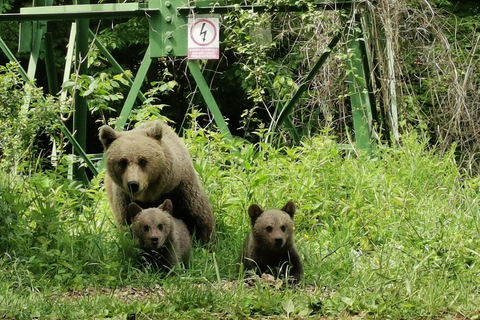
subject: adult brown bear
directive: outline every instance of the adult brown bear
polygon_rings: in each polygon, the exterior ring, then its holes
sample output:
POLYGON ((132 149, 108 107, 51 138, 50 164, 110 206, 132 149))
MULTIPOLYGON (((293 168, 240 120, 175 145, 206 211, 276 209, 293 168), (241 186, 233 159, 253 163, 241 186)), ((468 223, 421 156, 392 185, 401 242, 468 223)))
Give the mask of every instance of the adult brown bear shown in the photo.
POLYGON ((130 131, 118 132, 107 125, 101 127, 99 137, 104 147, 107 173, 105 180, 106 189, 112 210, 119 225, 131 225, 127 212, 128 205, 134 201, 143 208, 157 207, 167 199, 171 200, 173 204, 173 216, 184 221, 190 231, 200 242, 205 243, 212 241, 215 232, 214 219, 211 205, 207 196, 202 188, 188 151, 184 143, 167 124, 158 120, 143 124, 130 131))

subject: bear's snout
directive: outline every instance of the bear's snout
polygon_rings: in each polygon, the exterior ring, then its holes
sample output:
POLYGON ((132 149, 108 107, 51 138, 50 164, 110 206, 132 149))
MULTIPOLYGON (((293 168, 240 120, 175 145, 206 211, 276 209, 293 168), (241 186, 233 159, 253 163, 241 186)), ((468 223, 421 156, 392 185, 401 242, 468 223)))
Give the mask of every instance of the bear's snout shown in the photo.
POLYGON ((159 241, 160 240, 156 237, 152 237, 151 239, 151 243, 154 245, 157 245, 159 241))
POLYGON ((138 192, 140 188, 140 183, 137 181, 129 181, 127 184, 128 189, 130 192, 130 193, 134 194, 138 192))
POLYGON ((275 238, 275 245, 278 249, 279 248, 283 245, 283 238, 275 238))

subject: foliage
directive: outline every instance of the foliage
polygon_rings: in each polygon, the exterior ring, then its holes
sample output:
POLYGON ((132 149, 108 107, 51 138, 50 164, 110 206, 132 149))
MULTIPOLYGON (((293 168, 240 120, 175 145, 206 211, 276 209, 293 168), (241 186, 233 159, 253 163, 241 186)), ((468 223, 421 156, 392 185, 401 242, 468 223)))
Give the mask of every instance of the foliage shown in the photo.
MULTIPOLYGON (((341 31, 342 37, 291 113, 292 123, 300 134, 307 135, 325 130, 332 130, 341 144, 354 137, 348 76, 355 70, 347 61, 356 59, 348 49, 348 42, 354 30, 350 25, 354 14, 360 14, 365 35, 356 40, 365 44, 369 52, 371 74, 360 80, 370 83, 369 91, 375 95, 374 120, 371 129, 374 136, 384 140, 397 139, 401 131, 413 127, 429 132, 432 146, 439 145, 442 152, 447 152, 455 142, 458 157, 466 169, 476 173, 478 150, 478 71, 478 9, 477 1, 424 0, 420 1, 360 1, 347 10, 324 10, 315 6, 318 1, 272 0, 260 0, 254 2, 267 5, 268 11, 262 13, 239 9, 238 5, 222 17, 222 60, 207 64, 212 76, 211 83, 213 93, 229 123, 231 132, 257 142, 257 130, 266 128, 268 132, 275 132, 276 122, 279 113, 305 79, 335 34, 341 31), (292 6, 299 6, 303 11, 291 12, 292 6)), ((97 38, 109 49, 122 67, 135 73, 141 61, 140 55, 147 50, 149 25, 147 18, 134 18, 126 20, 104 20, 90 24, 97 38)), ((142 89, 146 93, 155 81, 163 78, 165 66, 176 86, 166 94, 160 92, 154 97, 162 100, 161 104, 175 106, 162 111, 179 124, 185 122, 185 111, 203 103, 194 97, 195 85, 187 75, 183 57, 165 57, 154 61, 142 89)), ((92 44, 88 56, 89 74, 80 80, 93 110, 118 111, 126 88, 109 89, 101 93, 89 92, 90 85, 102 92, 119 72, 113 69, 109 60, 92 44), (99 77, 104 79, 97 83, 99 77)), ((49 31, 53 32, 55 57, 64 57, 67 35, 60 35, 68 28, 58 27, 57 22, 49 22, 49 31)), ((3 23, 2 37, 12 48, 17 44, 18 24, 3 23)), ((17 12, 21 6, 31 6, 31 1, 9 1, 3 3, 5 12, 17 12)), ((288 133, 278 137, 281 143, 293 141, 288 133)), ((212 117, 203 106, 205 121, 211 121, 212 117)), ((44 86, 45 76, 40 73, 38 83, 44 86)), ((55 4, 68 4, 72 1, 56 1, 55 4)), ((238 4, 238 1, 226 1, 226 4, 238 4)), ((24 52, 16 56, 26 58, 24 52)))
MULTIPOLYGON (((374 23, 377 27, 372 29, 372 40, 378 53, 379 65, 388 65, 387 56, 381 53, 389 40, 392 47, 393 57, 402 57, 396 60, 392 71, 396 81, 395 88, 398 99, 399 117, 402 123, 413 126, 430 134, 432 145, 437 145, 441 152, 448 152, 452 146, 456 146, 457 157, 465 169, 474 172, 479 171, 475 160, 478 154, 478 118, 478 89, 479 69, 475 62, 479 56, 478 42, 480 38, 476 25, 478 21, 478 3, 459 2, 453 7, 446 1, 433 1, 435 5, 454 11, 456 15, 444 9, 433 9, 429 1, 408 1, 394 5, 387 1, 380 1, 378 6, 371 6, 374 23)), ((392 95, 384 90, 391 84, 389 76, 380 76, 379 80, 383 89, 378 92, 384 106, 388 108, 392 101, 392 95)))
POLYGON ((14 64, 9 64, 0 68, 0 163, 14 171, 23 169, 20 166, 24 161, 31 162, 41 161, 45 154, 45 149, 42 148, 41 139, 48 139, 47 144, 51 141, 56 141, 59 145, 58 135, 61 116, 61 112, 65 110, 64 106, 51 96, 45 97, 41 89, 36 87, 33 83, 25 83, 20 77, 14 64))
POLYGON ((3 173, 0 186, 5 204, 1 207, 0 228, 2 233, 0 267, 0 314, 15 318, 50 317, 83 319, 99 317, 205 319, 232 318, 264 318, 342 317, 403 319, 445 317, 461 314, 468 317, 478 314, 477 296, 479 265, 478 179, 460 175, 453 149, 441 157, 427 147, 427 138, 412 133, 402 136, 402 147, 377 146, 371 158, 358 150, 344 148, 326 133, 305 139, 299 147, 277 147, 265 142, 253 144, 237 139, 227 141, 215 131, 205 130, 194 121, 185 134, 185 141, 191 152, 195 167, 213 204, 218 230, 218 239, 211 251, 195 246, 189 268, 180 268, 168 276, 140 265, 134 245, 128 235, 114 226, 101 182, 103 174, 84 187, 62 177, 61 171, 37 173, 30 177, 17 177, 3 173), (249 229, 248 206, 254 202, 266 208, 280 207, 291 198, 297 204, 295 240, 305 266, 305 278, 297 288, 247 275, 244 282, 236 272, 236 263, 243 240, 249 229))
MULTIPOLYGON (((280 12, 272 14, 261 14, 248 11, 236 10, 227 15, 224 22, 226 48, 234 52, 237 61, 233 64, 234 71, 227 74, 229 78, 241 79, 242 87, 254 103, 253 107, 241 116, 258 117, 260 121, 251 121, 244 128, 248 133, 265 126, 271 133, 279 112, 293 96, 299 85, 305 78, 334 35, 341 29, 340 12, 318 10, 309 2, 301 2, 309 9, 303 12, 280 12), (257 111, 266 110, 267 118, 257 111)), ((324 67, 324 72, 315 79, 294 110, 292 116, 295 127, 302 129, 304 134, 326 128, 330 125, 339 111, 334 109, 339 106, 330 104, 335 101, 342 106, 345 101, 339 101, 338 97, 345 93, 345 89, 338 86, 345 76, 345 70, 340 71, 336 66, 338 60, 332 58, 324 67), (328 82, 337 87, 324 88, 320 83, 325 82, 324 77, 328 78, 328 82)), ((266 1, 267 6, 300 5, 296 2, 266 1)), ((345 50, 343 41, 338 48, 338 54, 345 50)))
MULTIPOLYGON (((1 171, 1 191, 2 203, 0 219, 1 231, 0 249, 3 253, 2 262, 12 266, 17 264, 22 265, 30 278, 25 280, 34 280, 36 275, 44 274, 38 280, 45 276, 58 285, 84 285, 83 278, 98 271, 98 265, 109 262, 112 267, 117 264, 107 252, 131 251, 122 257, 135 256, 131 240, 126 239, 124 248, 120 248, 117 243, 106 245, 107 239, 101 236, 103 231, 111 227, 110 221, 105 214, 97 217, 99 212, 108 212, 105 203, 91 202, 100 196, 99 180, 93 181, 89 189, 83 188, 79 183, 66 178, 58 172, 37 173, 28 178, 16 177, 1 171)), ((111 274, 104 274, 101 278, 108 282, 115 277, 111 274)), ((122 235, 117 236, 122 240, 122 235)))
POLYGON ((103 72, 97 75, 92 76, 86 75, 72 75, 71 79, 63 84, 63 90, 68 91, 71 96, 74 96, 77 91, 86 100, 88 107, 92 114, 98 114, 103 116, 105 112, 116 111, 115 107, 124 97, 120 90, 121 85, 128 86, 131 84, 126 80, 133 77, 130 71, 126 71, 123 73, 111 76, 108 74, 103 72))
MULTIPOLYGON (((477 171, 478 144, 478 71, 478 15, 479 9, 477 1, 401 1, 384 1, 357 3, 350 11, 336 12, 317 10, 310 4, 309 10, 300 13, 284 12, 262 14, 238 10, 229 13, 224 22, 226 47, 234 53, 236 60, 232 66, 235 70, 225 74, 229 79, 240 78, 245 91, 255 105, 242 114, 246 119, 244 128, 250 133, 262 127, 272 130, 279 112, 302 82, 334 34, 341 30, 343 37, 292 112, 292 122, 299 132, 306 135, 325 129, 332 129, 340 142, 348 141, 352 127, 350 92, 346 79, 354 70, 349 61, 357 58, 348 50, 348 41, 354 30, 349 24, 354 14, 360 14, 363 20, 361 26, 366 34, 357 41, 364 42, 369 53, 371 73, 359 81, 369 83, 368 89, 375 94, 372 133, 382 139, 398 141, 398 134, 412 126, 429 133, 432 145, 439 145, 442 152, 447 152, 455 143, 458 158, 467 170, 477 171), (264 34, 271 28, 271 40, 264 34)), ((269 6, 294 5, 293 1, 265 1, 269 6)))
POLYGON ((19 191, 24 189, 25 186, 19 178, 0 172, 0 233, 0 251, 5 252, 12 250, 12 247, 29 247, 23 242, 30 236, 28 233, 27 226, 21 222, 26 222, 22 219, 28 206, 28 199, 21 195, 23 194, 19 191))

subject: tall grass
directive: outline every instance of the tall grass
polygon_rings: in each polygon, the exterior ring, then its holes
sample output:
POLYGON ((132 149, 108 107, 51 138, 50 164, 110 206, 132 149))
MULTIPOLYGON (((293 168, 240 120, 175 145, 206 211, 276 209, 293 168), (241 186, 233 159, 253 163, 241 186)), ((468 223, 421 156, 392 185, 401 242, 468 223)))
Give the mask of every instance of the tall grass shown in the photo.
POLYGON ((330 136, 318 136, 304 140, 301 147, 281 148, 262 143, 250 144, 240 140, 225 141, 216 133, 199 129, 187 131, 185 139, 214 208, 219 236, 212 250, 195 246, 189 268, 179 268, 167 276, 138 263, 136 249, 130 238, 113 225, 100 177, 87 188, 82 188, 56 175, 40 173, 28 179, 2 175, 1 240, 3 254, 0 260, 0 317, 10 319, 82 319, 103 318, 126 319, 217 319, 341 317, 409 319, 446 318, 460 315, 474 318, 480 309, 478 295, 480 282, 479 277, 478 178, 461 175, 452 151, 440 158, 426 147, 426 141, 413 133, 402 137, 402 147, 394 148, 379 145, 371 156, 343 149, 330 136), (236 263, 243 240, 249 229, 247 207, 253 202, 267 208, 279 208, 292 199, 297 205, 295 240, 305 268, 305 279, 296 287, 260 279, 240 280, 236 272, 236 263), (3 241, 5 227, 13 236, 6 246, 3 241), (16 222, 8 224, 4 217, 11 217, 14 211, 16 222))

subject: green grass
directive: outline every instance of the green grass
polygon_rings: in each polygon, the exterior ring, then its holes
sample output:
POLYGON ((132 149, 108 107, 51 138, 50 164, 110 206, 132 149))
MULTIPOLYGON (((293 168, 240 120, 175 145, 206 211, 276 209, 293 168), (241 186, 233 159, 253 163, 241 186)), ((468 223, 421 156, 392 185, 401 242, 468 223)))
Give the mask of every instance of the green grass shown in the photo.
POLYGON ((131 239, 114 226, 101 182, 102 175, 84 189, 54 173, 39 173, 27 178, 0 174, 0 248, 3 253, 0 260, 0 319, 246 319, 327 318, 356 319, 450 319, 455 317, 476 318, 480 310, 480 284, 479 191, 478 178, 464 176, 456 165, 453 152, 440 159, 434 152, 427 150, 425 141, 414 135, 406 135, 400 148, 378 146, 371 157, 340 148, 332 138, 319 136, 305 141, 301 147, 277 148, 267 144, 252 145, 241 141, 223 142, 218 135, 207 131, 188 131, 186 141, 215 211, 219 238, 211 251, 196 246, 188 269, 181 268, 166 276, 137 264, 138 253, 131 239), (295 237, 298 250, 304 262, 305 278, 297 288, 259 279, 241 280, 236 272, 236 262, 243 240, 249 230, 248 207, 252 202, 268 208, 283 206, 290 199, 297 204, 295 237))

